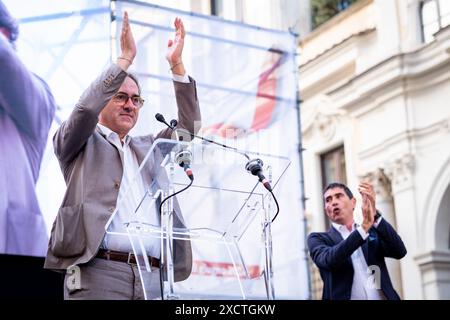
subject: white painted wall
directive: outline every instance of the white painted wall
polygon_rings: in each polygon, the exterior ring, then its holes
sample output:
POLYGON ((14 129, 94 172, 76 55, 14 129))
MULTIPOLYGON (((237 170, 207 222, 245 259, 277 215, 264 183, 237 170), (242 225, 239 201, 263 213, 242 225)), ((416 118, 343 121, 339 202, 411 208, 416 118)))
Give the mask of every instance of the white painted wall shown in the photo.
MULTIPOLYGON (((311 217, 311 230, 323 230, 324 222, 321 194, 320 169, 320 154, 344 142, 348 180, 350 188, 355 189, 361 176, 381 168, 385 170, 392 182, 397 229, 408 249, 408 255, 401 260, 402 290, 404 299, 418 299, 449 298, 450 261, 449 240, 450 221, 443 212, 450 212, 450 193, 446 191, 450 183, 450 110, 447 105, 450 100, 450 28, 441 31, 435 41, 426 45, 421 43, 418 0, 405 1, 376 0, 365 2, 373 14, 374 30, 343 39, 330 39, 336 46, 310 60, 304 61, 300 69, 300 87, 304 100, 302 108, 304 157, 307 204, 307 211, 311 217)), ((321 46, 315 39, 308 39, 301 47, 310 53, 308 45, 321 46)), ((326 34, 314 35, 310 37, 322 37, 326 42, 326 34)))

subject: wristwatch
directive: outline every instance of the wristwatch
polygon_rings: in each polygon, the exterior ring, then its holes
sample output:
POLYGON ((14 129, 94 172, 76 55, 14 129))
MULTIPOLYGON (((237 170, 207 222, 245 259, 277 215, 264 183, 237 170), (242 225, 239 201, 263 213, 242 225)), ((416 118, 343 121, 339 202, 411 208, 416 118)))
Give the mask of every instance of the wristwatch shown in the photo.
POLYGON ((376 221, 382 216, 380 212, 377 210, 375 216, 374 217, 374 221, 376 221))

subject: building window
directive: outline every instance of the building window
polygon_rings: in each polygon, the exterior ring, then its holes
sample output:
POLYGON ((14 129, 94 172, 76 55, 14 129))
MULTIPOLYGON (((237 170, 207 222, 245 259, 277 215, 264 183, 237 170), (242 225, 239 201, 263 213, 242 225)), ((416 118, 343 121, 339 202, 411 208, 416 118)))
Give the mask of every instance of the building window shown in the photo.
POLYGON ((426 0, 422 2, 420 12, 421 16, 422 28, 422 36, 425 43, 431 42, 434 38, 434 34, 441 29, 449 25, 450 23, 450 1, 446 0, 426 0))
POLYGON ((211 6, 210 4, 211 10, 211 15, 220 16, 218 17, 223 17, 223 0, 211 0, 211 6))
MULTIPOLYGON (((345 184, 347 183, 345 161, 344 146, 341 146, 325 153, 320 156, 322 177, 322 191, 330 182, 340 182, 345 184)), ((309 259, 311 274, 311 278, 312 298, 316 300, 321 299, 323 287, 323 283, 321 279, 319 270, 310 257, 309 259)), ((325 227, 327 230, 330 226, 329 220, 324 210, 325 227)))
MULTIPOLYGON (((341 146, 337 148, 325 153, 321 155, 321 162, 322 184, 322 191, 329 184, 333 182, 338 182, 342 183, 347 184, 345 158, 344 148, 345 147, 341 146)), ((330 222, 324 210, 325 220, 325 224, 327 230, 330 226, 330 222)), ((323 202, 323 196, 322 199, 323 202)))
POLYGON ((234 21, 243 21, 243 0, 210 0, 211 15, 217 16, 222 18, 234 21))
POLYGON ((350 5, 358 1, 359 0, 311 0, 312 16, 313 28, 315 28, 329 20, 336 15, 342 11, 346 10, 350 5))

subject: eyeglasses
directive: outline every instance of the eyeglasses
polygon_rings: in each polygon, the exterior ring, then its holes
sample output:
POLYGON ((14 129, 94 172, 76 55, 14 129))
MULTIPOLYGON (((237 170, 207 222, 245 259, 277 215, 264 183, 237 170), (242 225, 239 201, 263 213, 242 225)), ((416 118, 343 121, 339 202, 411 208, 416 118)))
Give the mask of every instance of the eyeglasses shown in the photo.
POLYGON ((132 103, 135 107, 140 108, 143 106, 145 100, 138 95, 129 96, 128 94, 121 92, 119 92, 115 94, 113 98, 113 101, 119 104, 124 105, 128 102, 128 99, 130 99, 132 103))

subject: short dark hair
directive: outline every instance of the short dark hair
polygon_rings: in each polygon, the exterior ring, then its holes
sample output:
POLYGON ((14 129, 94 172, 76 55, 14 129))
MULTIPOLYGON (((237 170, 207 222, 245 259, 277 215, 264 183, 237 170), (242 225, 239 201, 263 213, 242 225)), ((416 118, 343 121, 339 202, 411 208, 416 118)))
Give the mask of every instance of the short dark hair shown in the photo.
POLYGON ((323 194, 324 195, 328 190, 336 188, 340 188, 343 189, 346 194, 350 199, 354 198, 353 194, 349 188, 344 184, 342 183, 334 182, 329 184, 328 184, 326 188, 324 189, 323 194))
POLYGON ((138 79, 137 76, 131 73, 128 73, 127 76, 133 80, 136 84, 138 88, 138 92, 140 96, 141 94, 141 87, 138 79))

